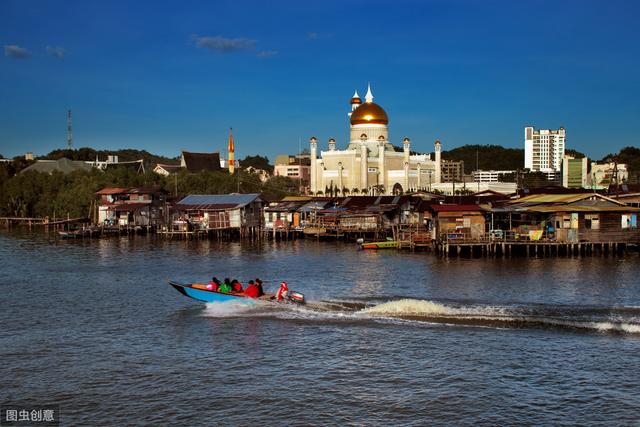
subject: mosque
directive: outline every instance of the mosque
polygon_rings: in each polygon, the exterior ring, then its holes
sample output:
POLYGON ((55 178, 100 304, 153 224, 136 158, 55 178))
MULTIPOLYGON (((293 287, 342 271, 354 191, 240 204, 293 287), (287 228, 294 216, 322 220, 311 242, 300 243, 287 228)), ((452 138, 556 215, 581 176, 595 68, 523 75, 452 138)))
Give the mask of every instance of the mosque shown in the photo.
POLYGON ((430 190, 432 185, 441 182, 441 142, 435 141, 434 160, 429 154, 411 155, 411 141, 404 137, 402 151, 396 151, 389 140, 388 117, 384 109, 373 101, 373 96, 369 84, 364 104, 356 91, 351 100, 350 125, 350 140, 348 146, 342 150, 336 149, 336 141, 332 138, 328 140, 328 150, 317 153, 318 141, 314 136, 310 140, 310 154, 311 158, 310 187, 313 195, 327 194, 331 190, 340 195, 354 194, 369 195, 389 195, 421 190, 430 190))

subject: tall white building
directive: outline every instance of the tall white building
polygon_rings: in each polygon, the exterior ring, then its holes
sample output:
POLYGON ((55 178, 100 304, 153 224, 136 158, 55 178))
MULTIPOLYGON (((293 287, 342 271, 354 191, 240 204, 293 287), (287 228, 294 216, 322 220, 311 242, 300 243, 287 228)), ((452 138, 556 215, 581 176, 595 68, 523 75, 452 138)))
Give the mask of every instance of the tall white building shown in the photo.
POLYGON ((537 130, 532 127, 525 127, 525 160, 524 167, 532 171, 538 171, 547 173, 560 171, 562 167, 562 161, 565 150, 566 131, 562 126, 557 130, 553 130, 543 129, 537 130))

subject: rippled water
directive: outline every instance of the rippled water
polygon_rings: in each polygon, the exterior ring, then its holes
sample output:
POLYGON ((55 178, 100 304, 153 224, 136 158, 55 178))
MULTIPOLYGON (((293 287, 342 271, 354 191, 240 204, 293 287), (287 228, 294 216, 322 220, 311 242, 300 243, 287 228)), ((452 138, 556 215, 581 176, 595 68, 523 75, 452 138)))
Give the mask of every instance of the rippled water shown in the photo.
POLYGON ((310 241, 252 244, 156 240, 151 237, 57 242, 44 236, 4 232, 0 234, 1 291, 0 330, 0 402, 30 402, 61 405, 63 425, 339 425, 512 424, 638 424, 640 415, 640 266, 638 254, 610 258, 476 259, 442 259, 425 253, 363 252, 351 245, 310 241), (260 275, 272 290, 282 278, 310 300, 306 307, 261 304, 248 308, 231 304, 204 304, 187 299, 165 284, 168 278, 184 281, 208 279, 212 274, 246 280, 260 275))

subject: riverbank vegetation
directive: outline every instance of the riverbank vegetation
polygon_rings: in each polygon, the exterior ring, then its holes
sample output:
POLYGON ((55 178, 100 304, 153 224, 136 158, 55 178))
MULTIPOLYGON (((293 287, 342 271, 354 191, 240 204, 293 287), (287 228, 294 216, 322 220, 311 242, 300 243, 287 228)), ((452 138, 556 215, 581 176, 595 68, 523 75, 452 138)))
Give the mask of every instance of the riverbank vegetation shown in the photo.
POLYGON ((103 171, 96 169, 89 172, 78 171, 65 175, 59 172, 50 174, 28 171, 11 176, 9 172, 13 165, 3 163, 0 167, 0 216, 33 217, 88 217, 96 197, 94 193, 105 187, 151 187, 165 190, 169 195, 178 197, 190 194, 219 194, 235 192, 262 192, 277 198, 298 193, 298 182, 286 177, 273 177, 265 182, 261 182, 258 175, 240 171, 233 175, 223 172, 209 172, 191 173, 184 171, 165 177, 149 172, 140 175, 128 168, 116 168, 103 171))

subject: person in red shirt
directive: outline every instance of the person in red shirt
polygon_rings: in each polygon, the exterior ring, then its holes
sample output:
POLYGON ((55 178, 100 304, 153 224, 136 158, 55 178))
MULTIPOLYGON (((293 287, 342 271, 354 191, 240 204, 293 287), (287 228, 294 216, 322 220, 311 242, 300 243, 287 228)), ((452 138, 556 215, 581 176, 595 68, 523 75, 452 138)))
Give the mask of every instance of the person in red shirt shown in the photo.
POLYGON ((238 280, 234 279, 231 283, 233 292, 239 293, 243 292, 243 288, 241 284, 238 280))
POLYGON ((259 289, 257 285, 255 284, 253 280, 250 280, 247 287, 244 292, 244 294, 248 297, 253 298, 257 298, 260 296, 259 293, 259 289))

